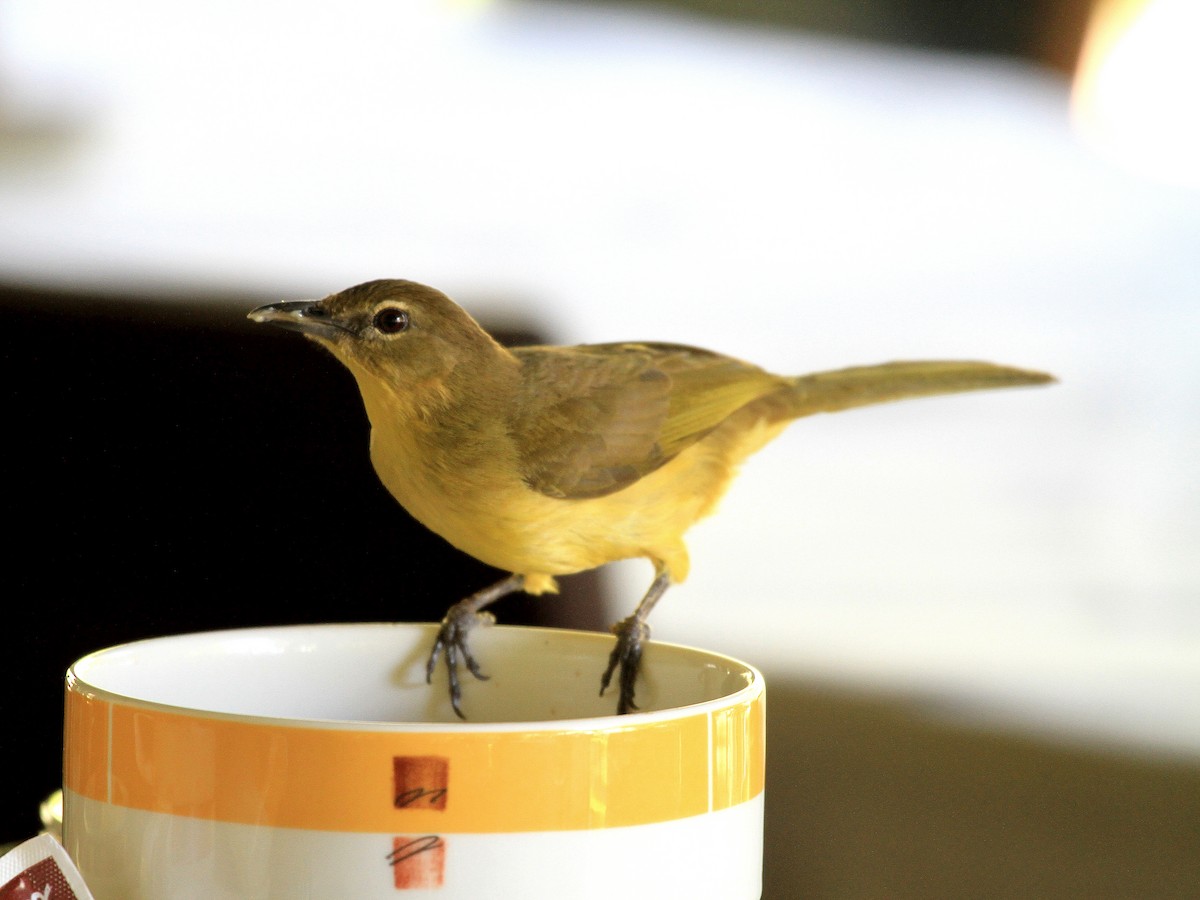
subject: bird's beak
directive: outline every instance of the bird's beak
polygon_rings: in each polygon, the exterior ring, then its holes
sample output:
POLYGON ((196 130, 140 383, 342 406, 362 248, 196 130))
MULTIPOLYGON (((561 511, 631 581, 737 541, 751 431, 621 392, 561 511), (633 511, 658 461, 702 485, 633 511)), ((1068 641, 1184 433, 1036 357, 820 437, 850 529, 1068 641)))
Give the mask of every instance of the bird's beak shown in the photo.
POLYGON ((277 303, 256 308, 248 314, 248 318, 257 323, 264 323, 300 332, 309 336, 331 340, 350 331, 330 316, 317 300, 297 300, 277 303))

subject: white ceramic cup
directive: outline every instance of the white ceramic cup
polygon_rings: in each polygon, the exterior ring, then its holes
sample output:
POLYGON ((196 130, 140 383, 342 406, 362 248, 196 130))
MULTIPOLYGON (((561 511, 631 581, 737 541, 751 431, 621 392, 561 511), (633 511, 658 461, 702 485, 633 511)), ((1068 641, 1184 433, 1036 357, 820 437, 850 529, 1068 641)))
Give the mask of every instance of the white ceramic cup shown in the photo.
POLYGON ((353 624, 248 629, 153 639, 103 650, 75 662, 67 676, 64 782, 64 842, 98 900, 175 900, 179 898, 445 898, 553 900, 584 898, 759 898, 761 890, 765 688, 760 673, 746 664, 706 651, 652 642, 646 648, 637 697, 642 712, 616 717, 614 690, 598 697, 598 680, 614 640, 606 635, 550 629, 495 627, 472 632, 473 648, 490 681, 465 676, 463 707, 470 721, 458 721, 449 708, 444 672, 426 686, 423 670, 435 625, 353 624))

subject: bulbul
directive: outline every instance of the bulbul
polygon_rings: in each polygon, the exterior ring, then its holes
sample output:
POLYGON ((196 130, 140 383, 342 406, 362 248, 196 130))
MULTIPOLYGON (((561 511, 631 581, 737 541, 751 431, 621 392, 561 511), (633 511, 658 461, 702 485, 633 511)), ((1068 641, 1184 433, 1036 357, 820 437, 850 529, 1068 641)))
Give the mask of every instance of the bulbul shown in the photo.
POLYGON ((683 535, 697 520, 711 512, 743 461, 798 417, 905 398, 1053 381, 1043 373, 971 361, 897 362, 789 377, 707 350, 664 342, 504 348, 443 292, 407 280, 374 280, 316 300, 291 301, 255 308, 248 318, 298 331, 328 349, 355 377, 371 424, 370 459, 388 491, 418 520, 461 550, 512 575, 449 608, 427 661, 428 678, 444 653, 452 706, 462 718, 459 664, 485 678, 467 643, 471 627, 495 620, 484 608, 511 592, 555 592, 555 578, 626 558, 645 557, 653 563, 656 575, 634 613, 613 626, 616 641, 601 681, 601 694, 618 673, 618 714, 634 710, 635 684, 650 612, 669 586, 684 581, 690 564, 683 535))

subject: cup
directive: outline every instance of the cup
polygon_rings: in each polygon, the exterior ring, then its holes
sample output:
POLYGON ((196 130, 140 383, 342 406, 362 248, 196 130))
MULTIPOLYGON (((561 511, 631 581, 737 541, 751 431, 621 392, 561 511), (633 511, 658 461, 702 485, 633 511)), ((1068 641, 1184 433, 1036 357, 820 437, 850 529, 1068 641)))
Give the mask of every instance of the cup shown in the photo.
POLYGON ((472 632, 473 649, 490 680, 464 679, 464 723, 449 708, 444 671, 427 686, 423 669, 437 626, 410 624, 332 624, 210 632, 146 640, 99 651, 77 661, 67 673, 64 779, 64 843, 98 900, 351 897, 361 900, 414 897, 561 900, 565 898, 759 898, 761 891, 765 684, 750 665, 702 650, 650 641, 645 649, 637 697, 641 712, 616 717, 614 691, 598 696, 598 680, 614 642, 610 636, 557 629, 494 627, 472 632))

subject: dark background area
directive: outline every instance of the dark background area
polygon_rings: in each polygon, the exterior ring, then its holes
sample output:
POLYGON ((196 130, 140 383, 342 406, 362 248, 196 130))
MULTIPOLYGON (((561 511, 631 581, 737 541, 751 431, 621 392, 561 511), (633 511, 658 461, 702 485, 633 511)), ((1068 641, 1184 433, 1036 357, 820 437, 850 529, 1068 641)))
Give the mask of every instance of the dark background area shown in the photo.
POLYGON ((731 22, 795 28, 815 33, 936 51, 1003 56, 1035 61, 1068 74, 1072 72, 1092 0, 892 0, 667 0, 615 0, 614 4, 688 11, 731 22))

